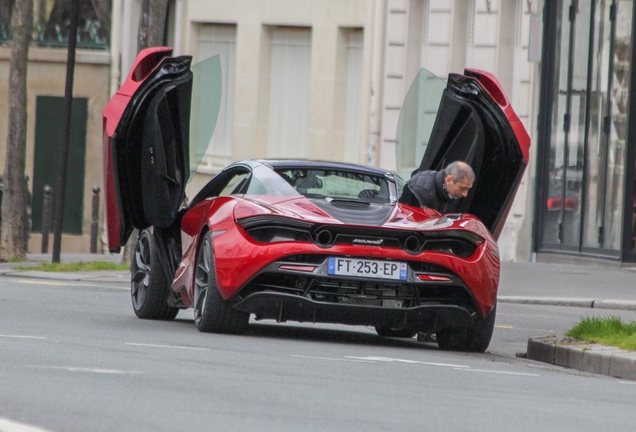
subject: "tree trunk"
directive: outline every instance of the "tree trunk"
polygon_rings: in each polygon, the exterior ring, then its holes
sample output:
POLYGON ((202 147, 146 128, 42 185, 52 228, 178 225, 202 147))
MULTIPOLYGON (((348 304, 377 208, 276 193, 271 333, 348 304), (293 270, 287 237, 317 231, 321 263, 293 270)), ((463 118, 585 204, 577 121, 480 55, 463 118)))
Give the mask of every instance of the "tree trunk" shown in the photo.
POLYGON ((138 52, 149 47, 160 46, 164 45, 166 23, 166 19, 168 8, 168 0, 143 0, 142 4, 142 8, 138 30, 138 52))
POLYGON ((25 177, 26 143, 27 109, 27 72, 29 44, 33 25, 33 0, 16 0, 13 15, 12 25, 13 29, 13 42, 10 61, 9 92, 9 111, 5 169, 3 181, 4 185, 2 207, 2 232, 1 236, 2 258, 6 259, 15 258, 26 259, 26 211, 27 191, 25 177))

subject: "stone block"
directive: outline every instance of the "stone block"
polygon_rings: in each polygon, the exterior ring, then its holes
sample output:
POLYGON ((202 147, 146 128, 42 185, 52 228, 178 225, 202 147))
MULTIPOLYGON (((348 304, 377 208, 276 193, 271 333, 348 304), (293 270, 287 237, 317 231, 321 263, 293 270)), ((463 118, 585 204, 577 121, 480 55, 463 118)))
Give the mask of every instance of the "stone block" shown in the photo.
POLYGON ((532 338, 528 340, 527 358, 533 360, 551 364, 555 364, 555 357, 556 347, 554 344, 554 338, 538 338, 534 339, 532 338))
POLYGON ((632 380, 636 380, 636 352, 621 351, 612 355, 611 359, 609 375, 614 377, 632 380))
POLYGON ((584 345, 557 345, 555 352, 555 364, 559 366, 580 370, 583 370, 584 358, 584 345))
POLYGON ((615 352, 621 352, 618 348, 607 347, 602 345, 589 345, 584 349, 583 356, 582 371, 603 375, 609 375, 611 360, 612 359, 611 354, 615 352))
POLYGON ((615 300, 608 299, 604 300, 598 300, 593 303, 593 308, 601 309, 624 310, 632 310, 632 311, 636 310, 636 301, 624 300, 615 300))

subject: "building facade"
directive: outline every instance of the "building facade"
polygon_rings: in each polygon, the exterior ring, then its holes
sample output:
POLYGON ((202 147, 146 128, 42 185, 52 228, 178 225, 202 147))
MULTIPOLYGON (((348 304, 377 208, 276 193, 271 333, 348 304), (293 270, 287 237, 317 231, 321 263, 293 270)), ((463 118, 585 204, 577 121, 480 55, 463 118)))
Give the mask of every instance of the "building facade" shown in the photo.
MULTIPOLYGON (((91 202, 94 188, 102 185, 101 154, 102 109, 108 101, 111 66, 109 47, 110 27, 110 9, 103 6, 108 2, 81 2, 76 59, 72 116, 62 242, 63 252, 89 252, 92 214, 91 202)), ((43 208, 44 186, 51 186, 55 194, 65 112, 64 101, 67 63, 68 17, 54 0, 43 0, 36 3, 34 22, 27 74, 27 142, 25 170, 31 195, 32 228, 28 244, 29 252, 40 252, 42 242, 43 208)), ((8 134, 8 105, 10 60, 12 39, 10 25, 11 12, 0 6, 0 99, 0 169, 4 171, 6 156, 6 141, 8 134)), ((49 253, 53 244, 51 235, 49 253)))
MULTIPOLYGON (((634 179, 635 151, 630 145, 636 132, 629 114, 634 86, 630 60, 633 53, 633 0, 234 0, 170 0, 165 44, 174 47, 174 54, 192 54, 195 63, 219 54, 223 71, 223 99, 215 133, 194 181, 188 188, 189 196, 227 164, 246 157, 303 157, 347 161, 397 170, 396 135, 401 105, 412 81, 423 67, 444 80, 449 73, 471 68, 486 70, 497 76, 532 138, 531 160, 499 242, 503 261, 549 260, 594 258, 610 262, 636 262, 634 240, 634 179)), ((93 186, 101 183, 101 109, 126 75, 137 53, 137 31, 142 13, 142 0, 113 0, 110 20, 111 38, 106 51, 82 51, 78 58, 76 93, 86 119, 81 237, 90 223, 88 204, 93 186)), ((54 110, 53 101, 38 96, 62 96, 63 49, 33 49, 29 75, 30 102, 28 174, 37 174, 34 168, 45 128, 38 126, 38 103, 43 112, 54 110)), ((0 74, 8 74, 8 48, 0 48, 0 74)), ((0 134, 6 129, 6 106, 0 101, 0 134)))

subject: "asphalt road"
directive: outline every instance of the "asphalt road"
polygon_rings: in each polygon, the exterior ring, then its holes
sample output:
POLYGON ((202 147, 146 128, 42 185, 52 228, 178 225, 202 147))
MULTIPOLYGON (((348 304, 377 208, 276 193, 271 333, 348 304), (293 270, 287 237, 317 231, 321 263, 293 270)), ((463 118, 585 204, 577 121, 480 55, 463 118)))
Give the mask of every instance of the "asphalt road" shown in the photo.
MULTIPOLYGON (((561 333, 587 314, 607 315, 609 311, 500 304, 495 336, 488 354, 443 353, 433 344, 420 344, 413 340, 381 339, 369 328, 288 324, 254 323, 245 336, 200 334, 192 323, 190 310, 181 313, 175 322, 140 321, 133 315, 126 286, 1 278, 0 287, 0 431, 17 431, 8 421, 28 424, 51 431, 166 431, 185 430, 228 431, 394 431, 450 430, 527 431, 544 430, 575 431, 597 430, 632 431, 636 422, 636 383, 585 374, 513 357, 516 352, 525 350, 527 337, 561 333)), ((635 319, 634 313, 621 312, 626 319, 635 319)))

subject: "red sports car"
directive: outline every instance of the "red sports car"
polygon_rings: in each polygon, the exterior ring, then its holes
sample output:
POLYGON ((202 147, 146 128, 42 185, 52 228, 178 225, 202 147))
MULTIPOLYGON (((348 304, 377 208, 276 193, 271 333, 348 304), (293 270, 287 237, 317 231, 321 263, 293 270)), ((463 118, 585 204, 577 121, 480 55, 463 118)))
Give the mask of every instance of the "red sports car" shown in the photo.
POLYGON ((397 203, 405 182, 394 172, 345 163, 302 160, 251 160, 236 162, 219 173, 186 205, 185 190, 195 155, 194 142, 208 143, 218 109, 218 92, 200 89, 206 78, 213 88, 217 79, 196 74, 216 75, 219 69, 212 66, 191 72, 190 57, 171 57, 169 48, 154 48, 141 52, 125 84, 104 110, 104 164, 109 248, 115 252, 128 240, 134 228, 140 229, 131 269, 131 294, 134 313, 141 319, 173 320, 181 308, 193 308, 195 326, 203 332, 240 333, 246 330, 251 313, 258 319, 374 326, 380 336, 411 337, 420 332, 435 333, 441 349, 484 351, 489 345, 494 326, 500 263, 497 240, 528 159, 529 138, 495 79, 489 74, 472 70, 449 77, 420 169, 440 169, 453 160, 463 159, 473 166, 477 178, 463 208, 466 213, 442 215, 434 211, 397 203))

